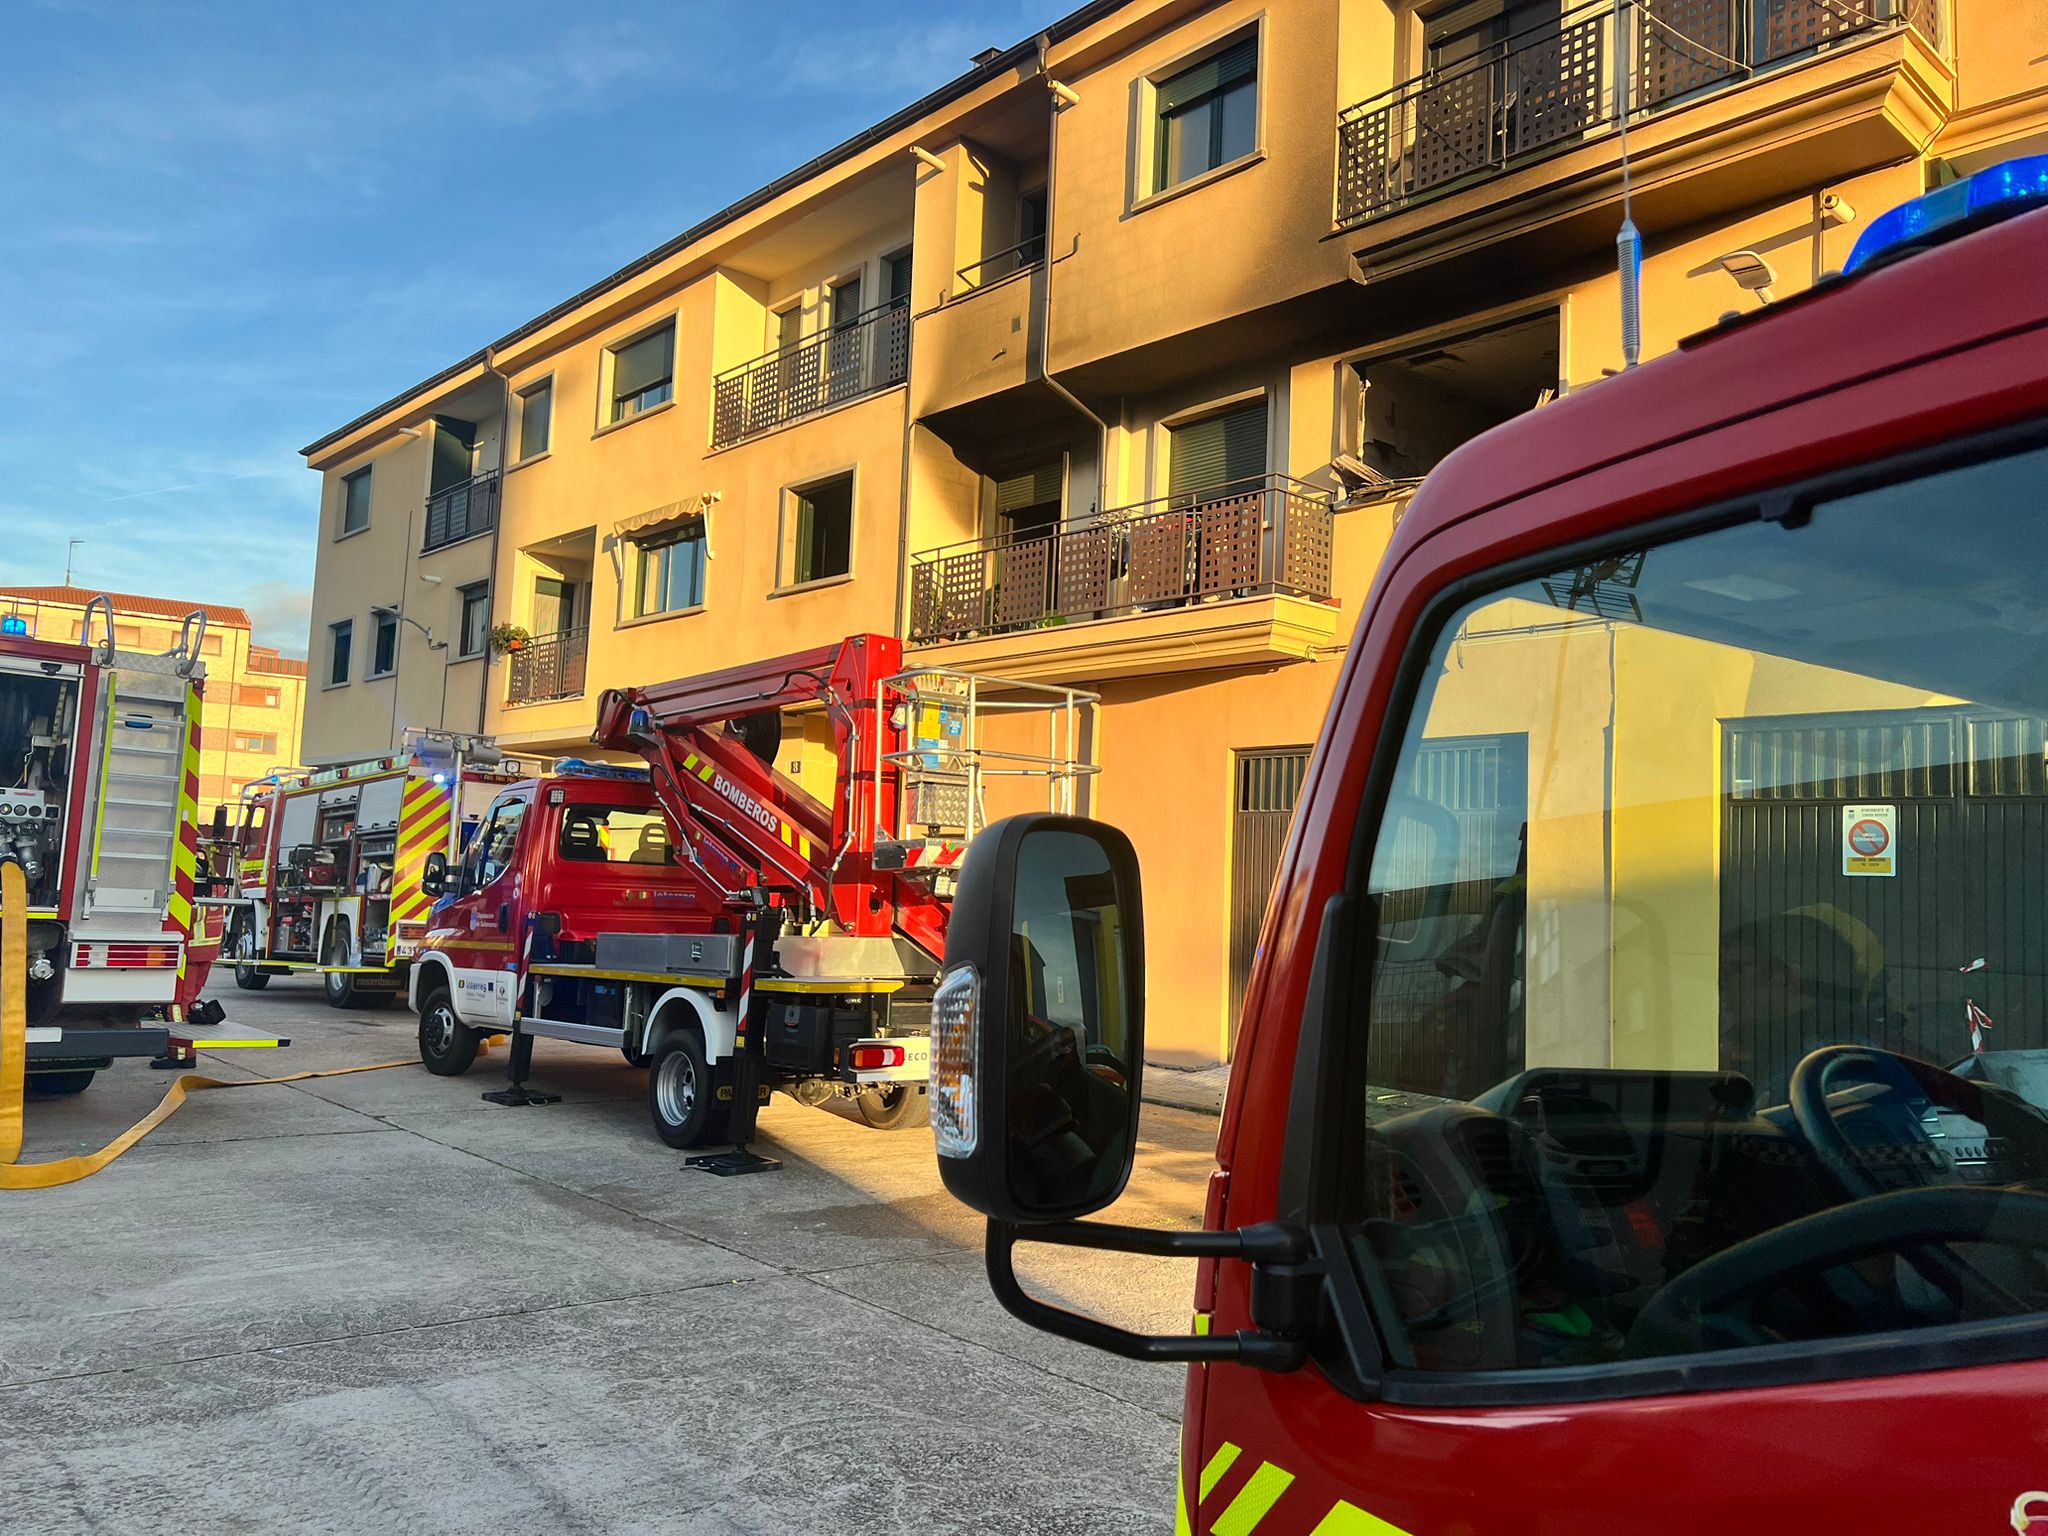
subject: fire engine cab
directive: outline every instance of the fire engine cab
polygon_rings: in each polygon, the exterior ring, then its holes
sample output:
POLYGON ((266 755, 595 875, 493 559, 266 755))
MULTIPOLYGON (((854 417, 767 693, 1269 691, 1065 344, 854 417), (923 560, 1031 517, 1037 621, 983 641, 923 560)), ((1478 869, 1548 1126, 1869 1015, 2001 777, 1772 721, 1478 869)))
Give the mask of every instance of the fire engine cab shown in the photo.
POLYGON ((932 1116, 944 1182, 988 1218, 988 1272, 1004 1306, 1033 1325, 1137 1359, 1190 1361, 1178 1492, 1182 1532, 1443 1536, 1449 1533, 2006 1532, 2048 1520, 2048 1511, 2048 906, 2048 157, 1984 173, 1871 223, 1843 277, 1687 340, 1676 353, 1585 389, 1461 448, 1430 477, 1394 536, 1343 667, 1264 922, 1200 1233, 1084 1223, 1122 1191, 1137 1143, 1146 985, 1139 871, 1127 838, 1082 818, 1025 815, 990 826, 965 859, 932 1015, 932 1116), (1197 1260, 1192 1334, 1141 1337, 1026 1292, 1011 1262, 1021 1241, 1177 1255, 1197 1260))

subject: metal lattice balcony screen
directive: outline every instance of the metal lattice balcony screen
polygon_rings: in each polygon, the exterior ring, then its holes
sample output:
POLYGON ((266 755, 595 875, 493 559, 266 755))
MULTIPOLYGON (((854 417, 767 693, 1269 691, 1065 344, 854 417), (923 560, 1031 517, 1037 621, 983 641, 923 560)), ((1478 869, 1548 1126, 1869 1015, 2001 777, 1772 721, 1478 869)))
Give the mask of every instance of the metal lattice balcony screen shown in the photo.
POLYGON ((584 692, 589 632, 586 627, 538 636, 507 656, 507 703, 518 704, 577 697, 584 692))
POLYGON ((1322 600, 1331 596, 1332 513, 1322 495, 1285 476, 1267 475, 1106 512, 1090 523, 954 544, 912 557, 910 639, 923 643, 1046 627, 1226 599, 1282 594, 1322 600))
POLYGON ((495 470, 429 495, 425 505, 425 529, 423 552, 431 551, 489 530, 496 522, 499 497, 499 476, 495 470))
POLYGON ((1341 114, 1338 132, 1338 222, 1353 223, 1395 210, 1417 197, 1499 171, 1522 158, 1579 141, 1591 131, 1612 125, 1623 100, 1632 116, 1743 82, 1759 72, 1881 28, 1910 26, 1939 49, 1942 0, 1653 0, 1596 0, 1528 24, 1476 56, 1414 78, 1341 114))
POLYGON ((714 377, 712 448, 721 448, 902 382, 907 374, 910 331, 909 298, 901 297, 872 308, 798 344, 774 351, 714 377))

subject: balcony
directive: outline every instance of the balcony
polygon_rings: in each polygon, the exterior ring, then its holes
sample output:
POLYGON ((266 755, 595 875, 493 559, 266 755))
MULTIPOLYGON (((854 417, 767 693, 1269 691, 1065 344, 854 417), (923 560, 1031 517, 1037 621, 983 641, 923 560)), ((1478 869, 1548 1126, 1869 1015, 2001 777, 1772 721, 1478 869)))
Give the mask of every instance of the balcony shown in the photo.
POLYGON ((425 534, 422 553, 430 552, 490 530, 497 521, 501 481, 495 470, 429 494, 425 507, 425 534))
POLYGON ((589 634, 587 627, 538 636, 508 655, 507 703, 516 705, 579 697, 584 692, 589 634))
POLYGON ((1652 218, 1670 225, 1765 201, 1904 157, 1940 122, 1953 86, 1940 55, 1941 0, 1695 0, 1657 15, 1633 0, 1591 0, 1514 33, 1476 56, 1409 80, 1340 114, 1337 156, 1337 223, 1363 236, 1359 259, 1369 277, 1388 276, 1417 261, 1494 243, 1506 235, 1566 221, 1587 202, 1612 200, 1619 186, 1618 113, 1627 112, 1631 171, 1652 218))
POLYGON ((718 374, 713 380, 713 449, 722 449, 903 382, 907 374, 910 332, 908 298, 898 298, 868 310, 794 346, 778 350, 718 374))
MULTIPOLYGON (((1331 625, 1332 512, 1322 495, 1285 476, 1268 475, 1199 493, 1110 510, 1084 525, 962 542, 915 555, 911 569, 909 643, 918 647, 1030 634, 1029 646, 997 646, 994 653, 1100 651, 1108 636, 1047 633, 1076 625, 1170 614, 1193 621, 1169 623, 1184 651, 1189 637, 1225 638, 1219 649, 1186 651, 1210 667, 1272 658, 1274 628, 1326 631, 1331 625), (1246 614, 1238 600, 1267 599, 1270 612, 1246 614)), ((1132 670, 1169 670, 1141 655, 1158 624, 1145 624, 1117 644, 1130 646, 1132 670)), ((1097 661, 1096 675, 1111 675, 1120 668, 1097 661)), ((1296 653, 1282 642, 1276 654, 1296 653)))

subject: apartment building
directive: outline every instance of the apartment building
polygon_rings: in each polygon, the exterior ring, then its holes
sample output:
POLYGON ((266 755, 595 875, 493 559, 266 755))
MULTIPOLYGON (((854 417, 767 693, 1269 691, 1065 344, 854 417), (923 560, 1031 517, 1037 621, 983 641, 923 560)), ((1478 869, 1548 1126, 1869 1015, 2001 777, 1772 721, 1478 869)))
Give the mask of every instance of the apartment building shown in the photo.
MULTIPOLYGON (((598 692, 878 630, 901 633, 920 662, 1099 691, 1091 810, 1134 835, 1162 921, 1150 935, 1154 1054, 1194 1064, 1226 1057, 1288 819, 1360 604, 1415 483, 1463 441, 1624 366, 1614 244, 1625 201, 1644 238, 1641 333, 1646 356, 1840 267, 1859 218, 2000 158, 2048 147, 2048 5, 2039 0, 1220 0, 1101 0, 973 63, 957 80, 306 448, 323 494, 304 755, 317 762, 383 750, 410 724, 480 730, 535 756, 583 748, 598 692)), ((1528 738, 1499 732, 1440 743, 1432 764, 1461 816, 1510 818, 1528 738)), ((794 740, 782 766, 802 778, 816 750, 794 740)))
MULTIPOLYGON (((250 616, 242 608, 177 599, 110 593, 116 643, 123 649, 163 652, 180 643, 188 616, 203 612, 207 624, 198 645, 207 670, 206 701, 201 735, 200 814, 210 818, 216 805, 234 805, 247 782, 297 762, 307 664, 253 641, 250 616)), ((0 586, 0 614, 19 615, 35 636, 69 642, 79 641, 86 627, 86 605, 102 593, 78 586, 0 586)), ((101 639, 100 619, 95 618, 92 638, 101 639)))

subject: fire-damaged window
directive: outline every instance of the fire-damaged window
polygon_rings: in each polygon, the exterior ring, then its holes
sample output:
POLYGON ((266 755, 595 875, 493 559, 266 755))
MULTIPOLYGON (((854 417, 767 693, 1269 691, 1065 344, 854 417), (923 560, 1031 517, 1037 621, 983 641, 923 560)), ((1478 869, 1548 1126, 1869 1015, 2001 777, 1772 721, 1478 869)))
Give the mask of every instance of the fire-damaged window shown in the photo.
POLYGON ((1553 398, 1559 383, 1558 315, 1550 312, 1465 336, 1355 363, 1352 442, 1365 472, 1360 479, 1419 479, 1462 443, 1553 398))

